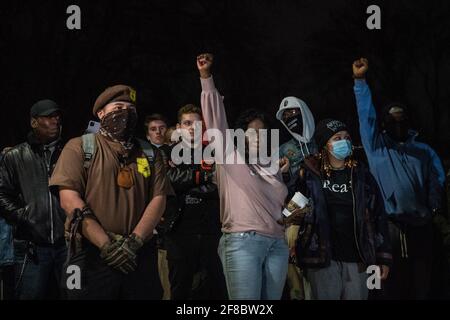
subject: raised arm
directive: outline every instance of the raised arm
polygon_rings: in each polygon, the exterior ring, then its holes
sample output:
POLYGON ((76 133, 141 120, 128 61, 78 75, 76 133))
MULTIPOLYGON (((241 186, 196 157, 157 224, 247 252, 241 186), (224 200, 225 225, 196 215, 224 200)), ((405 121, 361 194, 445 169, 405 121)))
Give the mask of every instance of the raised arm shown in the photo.
POLYGON ((213 61, 213 55, 206 53, 198 56, 197 59, 197 65, 200 75, 202 88, 201 99, 201 104, 204 121, 205 121, 206 129, 219 129, 224 135, 228 126, 225 109, 223 102, 223 98, 218 91, 215 86, 213 78, 211 74, 211 68, 213 61))
POLYGON ((365 77, 368 70, 368 59, 362 58, 353 62, 353 78, 355 79, 354 86, 354 92, 356 100, 360 129, 361 140, 366 152, 370 152, 376 149, 377 144, 379 137, 379 132, 375 107, 373 103, 370 89, 366 82, 365 77))

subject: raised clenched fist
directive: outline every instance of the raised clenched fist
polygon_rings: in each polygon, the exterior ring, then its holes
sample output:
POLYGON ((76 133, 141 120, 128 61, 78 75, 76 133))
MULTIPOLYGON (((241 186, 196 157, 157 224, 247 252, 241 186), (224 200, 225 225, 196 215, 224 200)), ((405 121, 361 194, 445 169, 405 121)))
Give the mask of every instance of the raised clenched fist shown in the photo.
POLYGON ((361 58, 355 61, 354 62, 352 67, 353 69, 353 77, 357 79, 360 79, 365 78, 365 74, 367 73, 368 69, 368 60, 365 58, 361 58))
POLYGON ((197 56, 197 67, 200 73, 201 78, 209 78, 211 75, 211 68, 213 61, 213 55, 209 53, 205 53, 197 56))

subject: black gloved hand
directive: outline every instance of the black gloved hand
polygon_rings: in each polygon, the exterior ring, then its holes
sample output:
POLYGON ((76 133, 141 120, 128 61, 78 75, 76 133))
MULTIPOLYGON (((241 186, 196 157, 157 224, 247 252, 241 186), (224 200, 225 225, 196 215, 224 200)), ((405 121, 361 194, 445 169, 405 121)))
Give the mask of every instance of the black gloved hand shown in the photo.
POLYGON ((143 244, 143 240, 137 236, 138 235, 133 234, 128 237, 126 237, 108 232, 111 242, 105 245, 101 249, 101 253, 100 255, 107 265, 116 269, 120 271, 125 274, 127 274, 135 270, 137 266, 136 258, 137 256, 137 251, 141 248, 143 244))
POLYGON ((137 255, 138 250, 142 247, 144 243, 143 239, 138 236, 134 233, 133 232, 130 236, 125 239, 124 244, 123 246, 124 250, 129 250, 129 252, 135 254, 133 255, 137 255))

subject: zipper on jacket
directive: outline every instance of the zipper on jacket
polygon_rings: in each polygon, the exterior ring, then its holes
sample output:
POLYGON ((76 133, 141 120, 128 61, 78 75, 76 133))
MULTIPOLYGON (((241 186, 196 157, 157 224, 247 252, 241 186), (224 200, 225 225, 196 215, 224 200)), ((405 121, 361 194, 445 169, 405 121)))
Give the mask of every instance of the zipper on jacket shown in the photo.
MULTIPOLYGON (((49 199, 49 204, 50 224, 50 240, 51 244, 54 244, 54 227, 53 214, 52 195, 49 189, 48 193, 49 199)), ((44 166, 46 170, 46 174, 49 180, 49 177, 52 160, 53 154, 54 153, 50 151, 50 158, 47 160, 49 161, 47 164, 46 158, 44 153, 44 166)), ((56 147, 55 150, 56 152, 56 147)), ((45 154, 45 149, 44 152, 45 154)))
MULTIPOLYGON (((51 244, 54 244, 54 227, 53 214, 52 195, 50 191, 50 190, 48 191, 49 199, 50 225, 50 240, 51 244)), ((50 161, 47 167, 47 162, 46 164, 47 172, 46 170, 47 175, 49 174, 51 165, 51 158, 50 156, 50 161)))
POLYGON ((354 230, 354 236, 357 249, 358 253, 360 258, 363 263, 366 263, 361 253, 358 241, 357 232, 356 220, 355 201, 354 189, 353 178, 353 166, 351 169, 351 185, 353 204, 352 203, 353 212, 354 230))
POLYGON ((49 195, 50 213, 50 226, 51 244, 54 244, 54 236, 53 219, 53 214, 52 197, 51 193, 49 190, 49 195))

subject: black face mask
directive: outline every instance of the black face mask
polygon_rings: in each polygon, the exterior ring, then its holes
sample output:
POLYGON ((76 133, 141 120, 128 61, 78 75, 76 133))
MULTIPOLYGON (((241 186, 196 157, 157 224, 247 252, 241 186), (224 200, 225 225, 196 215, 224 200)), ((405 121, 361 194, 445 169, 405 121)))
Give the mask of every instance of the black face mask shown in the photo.
POLYGON ((303 134, 303 120, 301 114, 299 114, 299 115, 291 117, 284 121, 284 122, 289 129, 290 130, 294 133, 301 135, 303 134))
POLYGON ((136 111, 129 109, 122 109, 120 110, 114 111, 104 116, 101 122, 101 130, 107 135, 113 139, 119 141, 126 141, 130 139, 134 134, 137 122, 137 115, 136 111))
POLYGON ((385 126, 386 131, 389 136, 394 140, 400 142, 404 142, 408 139, 409 135, 410 126, 409 121, 405 119, 403 120, 397 121, 391 118, 386 121, 385 126))

